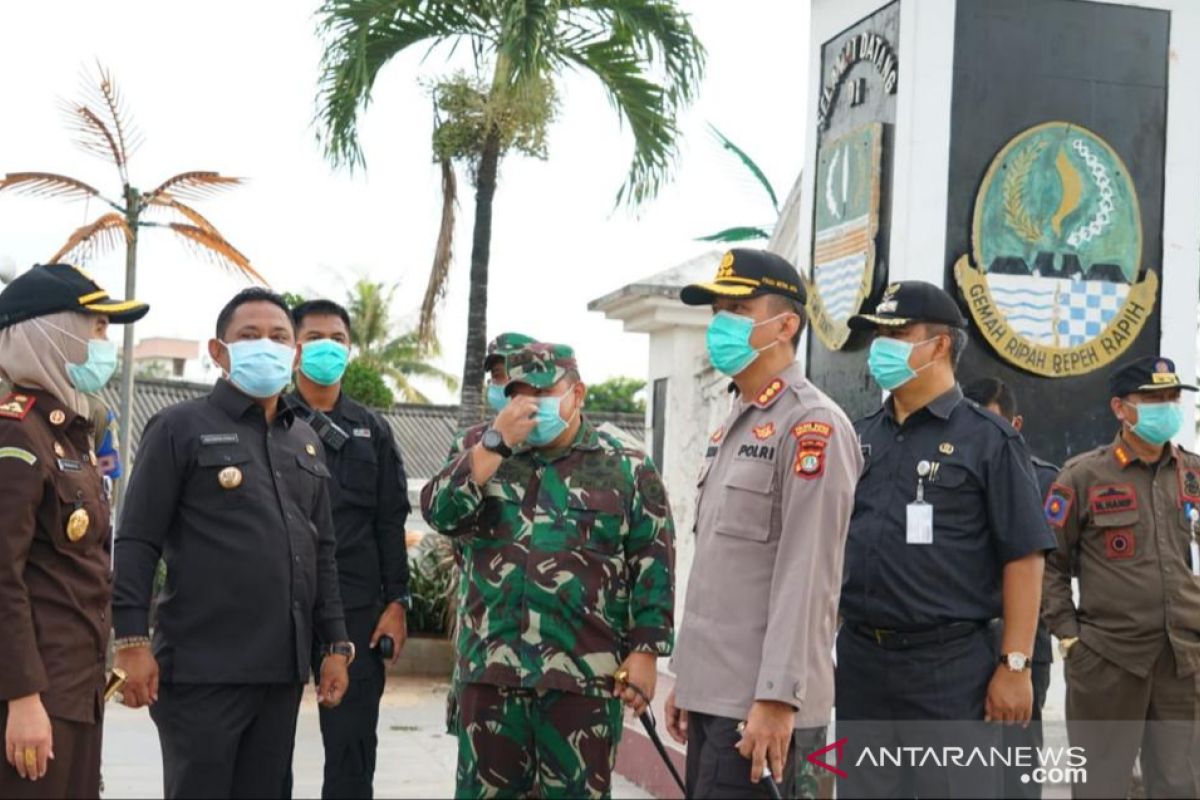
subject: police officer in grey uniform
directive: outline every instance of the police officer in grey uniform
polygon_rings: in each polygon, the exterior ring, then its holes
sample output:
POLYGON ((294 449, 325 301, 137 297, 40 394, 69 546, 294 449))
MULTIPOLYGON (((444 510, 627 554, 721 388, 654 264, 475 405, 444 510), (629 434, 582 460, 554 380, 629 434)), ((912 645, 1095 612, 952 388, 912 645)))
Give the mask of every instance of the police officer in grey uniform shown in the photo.
POLYGON ((1033 696, 1029 665, 1037 623, 1044 555, 1055 541, 1039 510, 1039 494, 1026 445, 1011 425, 962 396, 954 371, 966 341, 964 318, 951 296, 935 285, 908 280, 888 287, 874 313, 850 317, 852 329, 876 331, 867 364, 878 385, 891 393, 879 411, 855 423, 866 463, 857 491, 849 533, 840 609, 844 620, 837 639, 837 724, 839 737, 848 737, 846 760, 855 765, 839 782, 840 797, 995 796, 1002 790, 1003 768, 972 762, 965 767, 913 762, 862 764, 862 753, 883 748, 990 748, 1000 745, 999 729, 982 721, 1024 725, 1031 719, 1033 696), (1003 644, 997 654, 989 629, 993 619, 1003 617, 1003 644))
POLYGON ((689 305, 711 304, 715 313, 706 338, 712 366, 731 377, 737 394, 725 423, 711 436, 699 480, 694 561, 673 666, 678 682, 667 702, 668 729, 676 741, 687 742, 687 795, 707 798, 768 796, 759 779, 767 765, 789 796, 815 796, 816 780, 803 755, 823 748, 833 697, 832 649, 845 539, 862 460, 851 424, 839 407, 805 378, 794 354, 805 320, 805 293, 796 270, 780 256, 764 251, 737 249, 725 254, 714 281, 685 287, 680 298, 689 305))

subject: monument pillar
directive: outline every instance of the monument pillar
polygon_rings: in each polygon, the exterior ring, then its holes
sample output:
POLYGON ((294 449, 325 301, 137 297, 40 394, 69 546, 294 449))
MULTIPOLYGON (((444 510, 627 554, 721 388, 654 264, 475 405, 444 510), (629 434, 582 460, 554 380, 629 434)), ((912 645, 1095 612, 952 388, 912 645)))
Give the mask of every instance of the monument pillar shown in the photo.
MULTIPOLYGON (((959 372, 964 381, 986 374, 1013 385, 1026 416, 1026 433, 1036 453, 1058 461, 1110 439, 1116 428, 1108 409, 1107 376, 1116 364, 1157 351, 1174 358, 1183 376, 1196 376, 1197 301, 1200 284, 1200 147, 1200 4, 1186 0, 1091 2, 1070 0, 815 0, 813 7, 805 164, 798 247, 809 284, 811 325, 806 360, 810 376, 856 417, 876 407, 882 393, 866 373, 866 337, 848 334, 845 317, 876 304, 888 284, 909 278, 935 282, 954 294, 970 322, 971 342, 959 372)), ((1194 410, 1187 404, 1188 431, 1194 430, 1194 410)))

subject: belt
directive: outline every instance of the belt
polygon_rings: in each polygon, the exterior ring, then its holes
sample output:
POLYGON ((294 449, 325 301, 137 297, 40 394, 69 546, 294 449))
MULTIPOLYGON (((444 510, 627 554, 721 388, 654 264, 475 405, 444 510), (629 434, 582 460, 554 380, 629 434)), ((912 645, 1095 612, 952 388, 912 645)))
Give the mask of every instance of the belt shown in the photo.
POLYGON ((905 649, 952 641, 972 634, 984 628, 989 623, 973 621, 960 621, 938 626, 906 631, 878 628, 864 624, 846 623, 847 627, 856 634, 873 641, 880 647, 886 649, 905 649))

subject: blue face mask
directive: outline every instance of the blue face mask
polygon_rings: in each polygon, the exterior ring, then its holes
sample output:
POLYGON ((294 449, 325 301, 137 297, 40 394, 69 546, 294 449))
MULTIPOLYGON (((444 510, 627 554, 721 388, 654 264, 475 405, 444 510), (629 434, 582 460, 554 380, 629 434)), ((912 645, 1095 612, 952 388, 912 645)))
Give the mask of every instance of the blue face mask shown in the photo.
MULTIPOLYGON (((720 311, 715 314, 708 327, 706 335, 706 343, 710 361, 717 370, 728 376, 733 377, 745 370, 763 352, 754 348, 749 342, 754 328, 773 321, 785 315, 781 314, 757 324, 753 319, 726 311, 720 311)), ((777 340, 765 348, 765 350, 778 344, 777 340)))
POLYGON ((548 444, 558 438, 569 425, 561 416, 561 404, 565 395, 561 396, 546 396, 538 398, 538 407, 535 426, 527 438, 527 442, 534 447, 540 447, 548 444))
MULTIPOLYGON (((892 391, 915 378, 919 370, 914 370, 908 362, 915 347, 933 341, 935 337, 916 343, 912 343, 889 337, 879 336, 871 344, 868 359, 868 368, 872 376, 884 391, 892 391)), ((921 369, 931 365, 926 363, 921 369)))
POLYGON ((222 342, 228 350, 230 358, 229 380, 244 393, 254 398, 265 399, 280 393, 290 380, 295 354, 294 348, 264 338, 227 343, 222 342))
POLYGON ((302 343, 300 370, 303 375, 319 385, 330 386, 340 381, 344 374, 349 360, 349 348, 331 339, 321 339, 302 343))
POLYGON ((1132 427, 1132 432, 1147 443, 1157 446, 1164 445, 1177 435, 1183 423, 1183 413, 1178 403, 1174 402, 1164 403, 1144 403, 1138 404, 1128 403, 1137 409, 1138 420, 1132 427))
POLYGON ((494 411, 499 412, 505 408, 508 402, 507 396, 505 395, 504 386, 493 384, 488 384, 486 392, 486 399, 488 404, 494 411))
MULTIPOLYGON (((64 358, 67 375, 72 384, 81 392, 91 394, 97 393, 109 382, 118 365, 118 349, 117 344, 106 339, 94 339, 84 340, 65 330, 42 320, 34 320, 40 326, 48 326, 77 341, 86 343, 88 353, 85 361, 80 364, 71 363, 60 350, 59 354, 64 358)), ((58 350, 57 345, 47 336, 51 344, 58 350)))

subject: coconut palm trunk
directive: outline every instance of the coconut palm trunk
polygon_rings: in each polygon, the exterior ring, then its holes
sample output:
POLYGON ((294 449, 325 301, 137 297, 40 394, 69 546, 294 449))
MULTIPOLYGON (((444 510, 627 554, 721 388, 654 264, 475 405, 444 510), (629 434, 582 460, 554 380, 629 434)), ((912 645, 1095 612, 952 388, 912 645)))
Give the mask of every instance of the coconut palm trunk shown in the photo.
POLYGON ((484 376, 482 364, 486 350, 488 287, 493 204, 496 189, 499 158, 499 138, 494 128, 487 136, 480 157, 476 180, 476 203, 471 258, 467 337, 462 376, 462 391, 458 422, 464 428, 477 424, 484 418, 482 385, 484 376))

